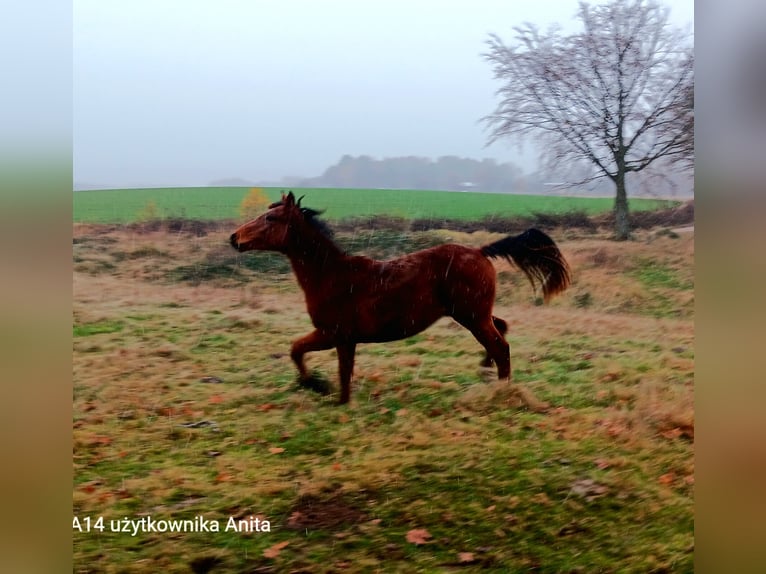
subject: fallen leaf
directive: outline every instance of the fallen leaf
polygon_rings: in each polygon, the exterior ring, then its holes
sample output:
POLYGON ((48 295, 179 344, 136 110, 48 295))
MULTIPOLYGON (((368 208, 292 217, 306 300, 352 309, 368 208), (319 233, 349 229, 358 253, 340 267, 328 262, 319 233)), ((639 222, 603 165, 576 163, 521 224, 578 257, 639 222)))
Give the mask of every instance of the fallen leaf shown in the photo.
POLYGON ((131 498, 132 496, 130 492, 123 488, 114 491, 113 493, 116 497, 124 499, 125 498, 131 498))
POLYGON ((285 548, 289 543, 289 541, 284 541, 279 543, 278 543, 263 551, 263 556, 267 558, 276 558, 280 554, 281 550, 285 548))
POLYGON ((406 540, 411 543, 418 545, 426 544, 428 540, 432 537, 430 533, 425 529, 414 529, 409 531, 406 535, 406 540))
POLYGON ((604 459, 596 459, 594 462, 598 469, 599 469, 603 470, 608 468, 612 465, 611 464, 610 462, 604 459))
POLYGON ((80 487, 81 490, 87 493, 92 493, 96 490, 96 486, 102 483, 99 482, 101 481, 90 481, 90 482, 82 484, 80 487))
POLYGON ((669 472, 660 476, 658 480, 661 484, 667 485, 672 484, 675 480, 675 474, 671 472, 669 472))
POLYGON ((458 562, 461 563, 471 563, 475 561, 475 557, 474 553, 470 552, 461 552, 459 553, 458 554, 458 562))
POLYGON ((223 398, 219 395, 213 395, 209 398, 209 402, 212 404, 218 404, 223 402, 223 398))
POLYGON ((682 432, 680 428, 676 427, 669 430, 664 431, 660 433, 662 437, 672 440, 677 438, 681 436, 682 432))
POLYGON ((265 403, 259 406, 256 408, 260 411, 265 412, 270 410, 276 407, 277 406, 271 403, 265 403))
POLYGON ((612 382, 617 380, 623 375, 619 372, 612 371, 608 372, 599 379, 599 382, 612 382))
POLYGON ((375 371, 375 372, 368 374, 365 378, 373 382, 379 382, 383 380, 384 376, 382 372, 380 371, 375 371))
POLYGON ((111 444, 112 440, 112 439, 106 436, 97 436, 92 439, 91 444, 92 445, 107 445, 111 444))
POLYGON ((285 449, 281 447, 271 447, 270 449, 269 447, 269 452, 273 454, 279 454, 285 451, 285 449))
POLYGON ((336 462, 332 465, 332 469, 336 471, 338 471, 342 470, 342 466, 341 464, 336 462))

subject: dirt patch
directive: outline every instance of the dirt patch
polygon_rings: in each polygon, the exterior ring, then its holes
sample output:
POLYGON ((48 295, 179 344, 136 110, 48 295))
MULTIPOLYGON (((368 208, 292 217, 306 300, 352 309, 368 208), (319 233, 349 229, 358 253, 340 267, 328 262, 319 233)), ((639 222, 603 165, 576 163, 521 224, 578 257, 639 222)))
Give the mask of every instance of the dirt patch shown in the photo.
POLYGON ((330 530, 359 523, 368 519, 367 515, 359 509, 356 503, 341 494, 334 494, 330 498, 322 499, 314 495, 308 495, 302 496, 291 510, 285 524, 287 528, 297 530, 308 530, 325 529, 330 530))

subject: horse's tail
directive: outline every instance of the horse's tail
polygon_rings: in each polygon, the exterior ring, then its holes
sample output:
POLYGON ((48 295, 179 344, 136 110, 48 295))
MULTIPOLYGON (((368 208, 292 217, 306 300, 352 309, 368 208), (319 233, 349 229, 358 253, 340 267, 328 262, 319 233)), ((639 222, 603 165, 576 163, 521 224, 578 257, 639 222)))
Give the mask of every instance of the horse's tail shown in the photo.
POLYGON ((510 236, 488 245, 483 246, 480 250, 483 255, 489 258, 502 257, 518 266, 525 274, 531 282, 534 290, 540 284, 542 290, 545 303, 553 296, 563 291, 570 285, 571 279, 569 266, 553 240, 548 235, 537 229, 532 228, 516 236, 510 236))

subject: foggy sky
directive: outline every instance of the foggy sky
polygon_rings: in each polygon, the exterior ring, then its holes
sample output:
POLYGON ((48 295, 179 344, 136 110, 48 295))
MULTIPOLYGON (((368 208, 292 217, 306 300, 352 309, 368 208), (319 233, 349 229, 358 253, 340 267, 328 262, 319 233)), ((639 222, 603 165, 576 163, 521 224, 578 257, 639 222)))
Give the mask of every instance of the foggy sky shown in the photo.
MULTIPOLYGON (((136 0, 129 2, 75 0, 73 18, 74 109, 73 114, 74 182, 112 187, 151 185, 205 185, 216 179, 237 177, 255 181, 318 175, 345 154, 384 157, 413 155, 435 158, 446 154, 514 162, 527 172, 536 169, 536 154, 529 145, 522 151, 509 143, 485 147, 487 135, 479 119, 493 111, 498 83, 492 80, 490 67, 481 57, 490 31, 510 42, 513 27, 529 20, 544 30, 557 22, 566 33, 576 31, 577 0, 370 0, 363 2, 348 0, 136 0)), ((672 23, 683 27, 693 22, 693 0, 670 1, 672 23)))

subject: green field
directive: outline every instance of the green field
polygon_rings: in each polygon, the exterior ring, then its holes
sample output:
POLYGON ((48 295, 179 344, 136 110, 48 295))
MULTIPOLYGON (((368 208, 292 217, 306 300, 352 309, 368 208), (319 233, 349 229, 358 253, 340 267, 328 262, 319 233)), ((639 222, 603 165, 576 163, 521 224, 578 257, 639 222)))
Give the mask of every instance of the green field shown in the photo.
MULTIPOLYGON (((564 213, 578 211, 593 215, 609 211, 613 205, 612 198, 585 198, 552 196, 449 192, 441 191, 307 188, 294 190, 297 195, 305 195, 304 203, 313 208, 325 211, 325 217, 330 220, 372 215, 386 215, 413 218, 437 217, 472 220, 489 215, 514 216, 526 216, 536 213, 564 213)), ((75 222, 104 223, 125 223, 140 220, 150 206, 156 207, 156 216, 211 220, 239 218, 239 207, 250 188, 230 187, 202 187, 198 188, 166 188, 78 191, 73 194, 73 217, 75 222)), ((676 203, 662 200, 631 199, 630 209, 636 211, 667 207, 676 203)), ((267 195, 274 200, 280 198, 281 188, 263 188, 267 195)))

